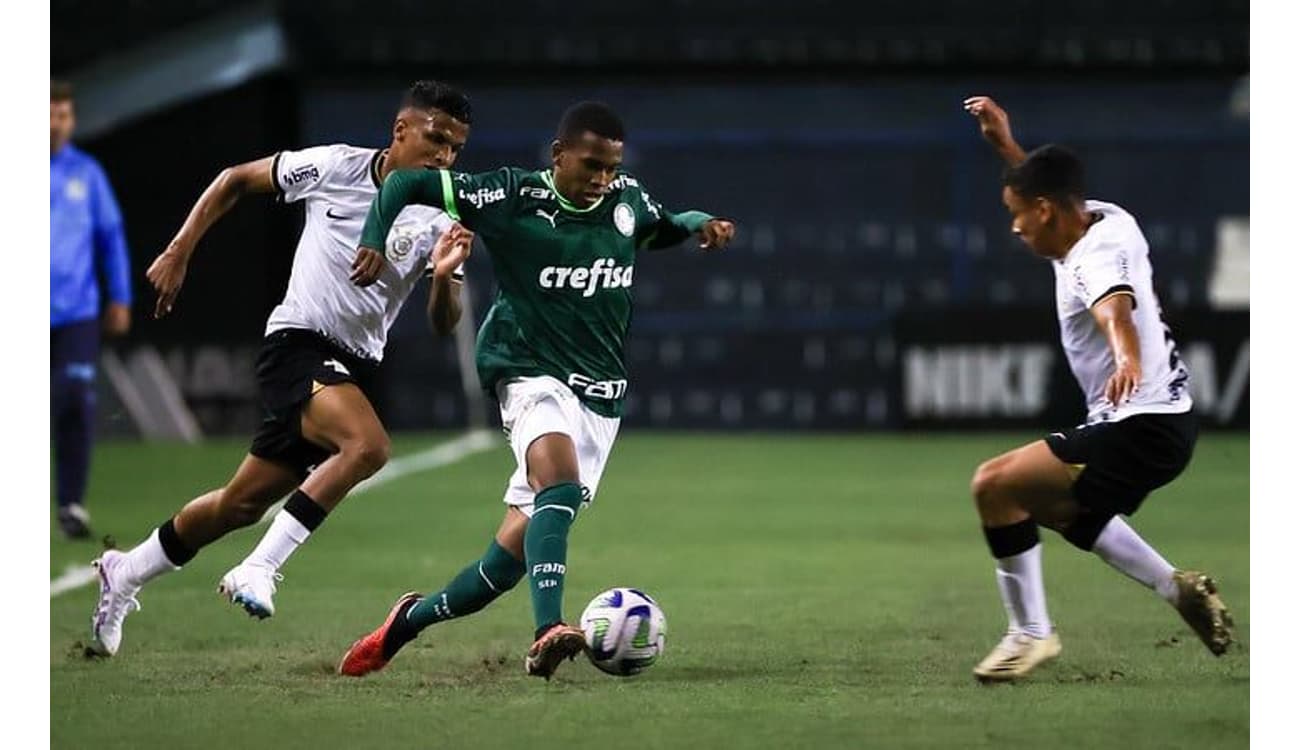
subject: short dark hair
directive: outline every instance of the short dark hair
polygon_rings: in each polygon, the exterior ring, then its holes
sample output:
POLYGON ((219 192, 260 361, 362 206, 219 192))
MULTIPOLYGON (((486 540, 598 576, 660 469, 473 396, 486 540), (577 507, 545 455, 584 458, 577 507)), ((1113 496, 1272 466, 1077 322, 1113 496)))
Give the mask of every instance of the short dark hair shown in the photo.
POLYGON ((56 79, 51 79, 51 102, 60 102, 73 100, 73 87, 70 82, 56 79))
POLYGON ((1003 174, 1003 185, 1009 187, 1024 199, 1043 197, 1060 204, 1076 203, 1084 199, 1084 166, 1078 156, 1067 148, 1054 144, 1047 144, 1028 153, 1024 161, 1018 165, 1006 168, 1003 174))
POLYGON ((624 141, 625 133, 623 122, 610 106, 602 102, 592 101, 584 101, 575 104, 566 110, 561 119, 557 131, 557 139, 563 142, 572 142, 581 137, 584 132, 590 132, 598 136, 618 141, 624 141))
POLYGON ((447 84, 433 80, 419 80, 412 84, 402 98, 400 109, 411 107, 423 110, 437 109, 467 125, 472 123, 472 109, 468 98, 462 92, 447 84))

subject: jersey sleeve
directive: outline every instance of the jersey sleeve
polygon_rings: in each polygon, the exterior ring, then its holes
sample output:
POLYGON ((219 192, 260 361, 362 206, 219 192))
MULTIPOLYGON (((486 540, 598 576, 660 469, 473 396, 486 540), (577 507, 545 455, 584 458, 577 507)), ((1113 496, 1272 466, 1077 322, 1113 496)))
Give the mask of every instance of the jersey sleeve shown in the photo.
POLYGON ((402 209, 411 204, 429 205, 443 210, 451 219, 476 232, 487 230, 501 222, 508 214, 508 208, 514 196, 517 180, 511 169, 504 168, 495 171, 475 174, 457 173, 446 170, 396 170, 388 175, 371 206, 362 234, 362 246, 374 248, 379 247, 402 209))
POLYGON ((652 198, 644 186, 638 183, 636 190, 640 197, 636 233, 637 247, 641 249, 662 249, 676 246, 700 230, 713 216, 702 211, 692 210, 676 213, 664 208, 662 204, 652 198))
POLYGON ((1101 242, 1087 248, 1078 260, 1071 263, 1071 282, 1073 293, 1089 308, 1106 299, 1117 294, 1126 294, 1136 300, 1135 293, 1130 274, 1130 258, 1126 247, 1118 242, 1101 242))
POLYGON ((286 202, 294 202, 307 198, 320 189, 337 162, 337 154, 334 146, 318 146, 296 151, 282 151, 274 158, 272 166, 272 177, 278 196, 286 202))

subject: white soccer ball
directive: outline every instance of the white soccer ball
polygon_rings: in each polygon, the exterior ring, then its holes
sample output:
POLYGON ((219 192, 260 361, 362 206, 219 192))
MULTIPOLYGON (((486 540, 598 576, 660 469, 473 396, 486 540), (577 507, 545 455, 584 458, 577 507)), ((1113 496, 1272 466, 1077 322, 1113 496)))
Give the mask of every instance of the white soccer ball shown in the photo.
POLYGON ((607 673, 619 676, 633 675, 651 666, 664 652, 667 631, 665 615, 653 599, 637 589, 620 587, 608 590, 595 597, 582 613, 580 623, 587 640, 589 657, 595 666, 607 673))

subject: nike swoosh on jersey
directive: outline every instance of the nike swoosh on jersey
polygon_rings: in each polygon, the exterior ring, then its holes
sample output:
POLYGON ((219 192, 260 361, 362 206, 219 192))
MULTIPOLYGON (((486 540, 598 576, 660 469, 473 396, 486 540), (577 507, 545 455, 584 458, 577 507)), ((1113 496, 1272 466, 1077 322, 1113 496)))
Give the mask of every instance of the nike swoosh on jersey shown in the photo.
POLYGON ((339 220, 346 220, 352 218, 348 216, 335 214, 333 211, 332 207, 326 209, 325 215, 329 218, 339 220))

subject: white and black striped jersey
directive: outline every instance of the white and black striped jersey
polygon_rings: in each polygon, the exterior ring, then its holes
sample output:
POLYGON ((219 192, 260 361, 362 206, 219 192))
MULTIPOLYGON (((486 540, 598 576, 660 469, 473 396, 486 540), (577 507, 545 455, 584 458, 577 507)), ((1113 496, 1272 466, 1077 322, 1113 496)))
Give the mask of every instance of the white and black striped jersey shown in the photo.
MULTIPOLYGON (((388 233, 385 250, 386 262, 376 283, 360 288, 349 280, 366 216, 379 187, 380 150, 336 144, 278 153, 273 163, 273 181, 285 202, 305 201, 306 219, 295 253, 286 296, 269 316, 265 333, 288 328, 308 329, 317 332, 357 355, 376 361, 382 360, 388 330, 426 268, 436 239, 453 224, 443 210, 418 204, 406 207, 388 233)), ((456 270, 454 278, 463 279, 463 267, 456 270)))
POLYGON ((1056 279, 1056 300, 1063 348, 1072 371, 1084 393, 1088 410, 1087 423, 1115 421, 1140 413, 1183 413, 1193 406, 1188 386, 1188 372, 1179 355, 1172 335, 1164 320, 1154 288, 1147 241, 1133 216, 1115 204, 1088 199, 1086 209, 1096 219, 1064 258, 1053 262, 1056 279), (1104 331, 1097 324, 1090 311, 1095 304, 1115 294, 1131 295, 1134 306, 1133 317, 1139 340, 1142 380, 1128 401, 1116 407, 1105 398, 1105 384, 1115 370, 1115 362, 1104 331))

